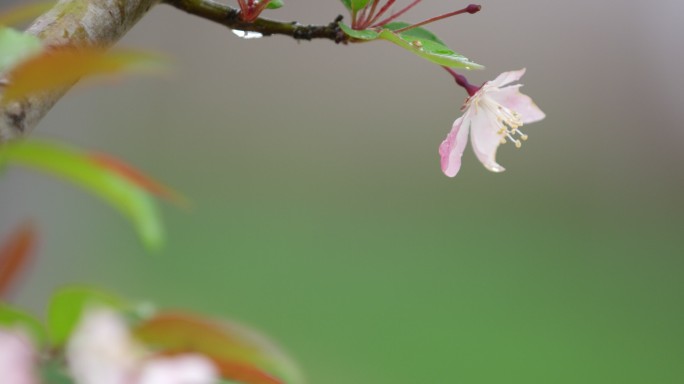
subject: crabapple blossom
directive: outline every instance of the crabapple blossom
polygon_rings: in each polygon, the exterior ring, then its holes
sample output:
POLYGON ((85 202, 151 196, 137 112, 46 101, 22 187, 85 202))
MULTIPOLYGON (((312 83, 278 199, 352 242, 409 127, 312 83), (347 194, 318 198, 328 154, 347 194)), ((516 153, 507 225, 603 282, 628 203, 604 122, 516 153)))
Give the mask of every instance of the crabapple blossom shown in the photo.
POLYGON ((481 163, 489 170, 493 172, 504 172, 504 168, 496 162, 496 153, 498 146, 510 141, 519 149, 528 136, 519 129, 525 124, 532 123, 543 119, 545 115, 528 96, 519 92, 520 84, 510 84, 519 80, 525 74, 525 68, 517 71, 505 72, 498 76, 495 80, 485 83, 482 87, 469 89, 469 84, 461 84, 457 77, 457 81, 469 91, 470 96, 462 107, 464 114, 454 122, 452 129, 439 148, 442 170, 448 177, 454 177, 461 168, 461 158, 467 142, 469 133, 474 152, 481 163))

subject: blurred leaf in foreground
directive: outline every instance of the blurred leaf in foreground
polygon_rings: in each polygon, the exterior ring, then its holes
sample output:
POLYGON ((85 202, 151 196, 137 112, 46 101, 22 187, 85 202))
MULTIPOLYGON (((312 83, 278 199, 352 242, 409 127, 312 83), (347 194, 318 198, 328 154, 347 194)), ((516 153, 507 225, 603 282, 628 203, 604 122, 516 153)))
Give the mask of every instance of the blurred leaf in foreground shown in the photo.
POLYGON ((31 223, 27 223, 11 234, 9 239, 0 247, 0 298, 7 297, 8 291, 11 286, 17 279, 25 269, 36 246, 37 238, 37 234, 35 228, 31 223))
POLYGON ((250 384, 300 384, 304 382, 302 375, 294 363, 274 344, 259 334, 240 325, 203 318, 191 314, 174 312, 176 313, 161 313, 142 323, 134 331, 135 335, 146 344, 159 349, 164 353, 182 353, 193 352, 202 354, 212 359, 220 371, 223 378, 250 384))
POLYGON ((51 341, 56 346, 60 346, 66 343, 86 312, 90 308, 99 308, 104 307, 119 311, 124 311, 129 308, 129 304, 124 300, 116 296, 106 292, 85 287, 71 286, 59 290, 54 293, 49 303, 47 321, 47 327, 51 341))
POLYGON ((107 50, 94 47, 71 47, 65 46, 45 50, 39 54, 21 62, 8 73, 9 82, 4 91, 2 102, 7 103, 23 98, 33 93, 54 90, 72 85, 83 77, 99 75, 110 75, 137 72, 158 72, 163 66, 160 57, 147 53, 122 50, 107 50))
POLYGON ((39 52, 42 48, 42 43, 38 37, 18 31, 11 28, 4 27, 0 23, 0 75, 23 60, 39 52))
POLYGON ((5 304, 0 303, 0 327, 8 329, 21 329, 29 334, 38 345, 44 345, 47 341, 47 336, 44 327, 40 321, 34 317, 20 310, 5 304))
POLYGON ((152 198, 146 191, 119 172, 110 169, 93 160, 88 154, 59 143, 35 140, 26 140, 6 144, 0 148, 0 166, 9 162, 29 166, 55 175, 72 182, 92 192, 115 207, 131 220, 143 242, 151 250, 157 250, 162 246, 164 239, 163 228, 159 212, 152 198))
POLYGON ((181 194, 167 186, 153 179, 132 166, 113 156, 103 153, 98 152, 87 155, 97 164, 119 174, 141 188, 154 195, 164 199, 180 207, 189 208, 191 204, 189 200, 181 194))

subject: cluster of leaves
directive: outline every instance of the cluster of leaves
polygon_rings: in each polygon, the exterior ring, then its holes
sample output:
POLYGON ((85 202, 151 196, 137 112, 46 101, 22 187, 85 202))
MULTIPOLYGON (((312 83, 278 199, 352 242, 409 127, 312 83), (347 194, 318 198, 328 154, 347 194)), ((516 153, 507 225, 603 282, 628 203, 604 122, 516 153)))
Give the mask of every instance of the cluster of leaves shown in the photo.
POLYGON ((143 305, 135 304, 113 294, 85 287, 71 286, 56 291, 50 299, 44 322, 20 309, 0 303, 0 328, 21 329, 28 334, 43 356, 50 357, 40 360, 38 369, 45 383, 73 384, 64 357, 64 350, 80 322, 89 309, 106 307, 119 313, 125 318, 135 339, 156 355, 171 355, 181 353, 195 353, 210 359, 216 367, 224 383, 267 384, 303 383, 298 369, 276 345, 261 335, 241 325, 185 312, 173 311, 150 311, 143 305))

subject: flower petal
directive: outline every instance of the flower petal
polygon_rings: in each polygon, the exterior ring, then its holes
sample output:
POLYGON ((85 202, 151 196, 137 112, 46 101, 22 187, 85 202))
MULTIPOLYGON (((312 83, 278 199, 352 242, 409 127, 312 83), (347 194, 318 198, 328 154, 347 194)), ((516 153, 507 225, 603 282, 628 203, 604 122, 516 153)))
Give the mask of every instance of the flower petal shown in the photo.
POLYGON ((545 114, 533 101, 530 97, 519 92, 520 85, 513 85, 501 89, 497 92, 490 92, 488 96, 501 105, 520 114, 523 123, 527 124, 539 121, 545 118, 545 114))
POLYGON ((459 172, 461 165, 461 157, 466 146, 470 122, 466 114, 455 121, 450 132, 441 144, 439 148, 439 152, 441 159, 441 167, 444 174, 450 177, 454 177, 459 172))
POLYGON ((496 172, 502 172, 506 169, 496 162, 496 152, 498 147, 501 143, 501 135, 497 133, 499 127, 496 116, 485 109, 480 108, 472 117, 471 130, 471 140, 474 151, 479 160, 489 171, 496 172))
POLYGON ((515 71, 504 72, 500 74, 497 78, 488 83, 499 88, 504 86, 513 82, 519 81, 526 72, 526 68, 515 71))
POLYGON ((70 371, 76 382, 80 384, 119 384, 128 383, 137 365, 138 348, 129 334, 124 321, 118 314, 108 309, 100 308, 89 310, 84 316, 69 342, 67 349, 67 355, 70 371))
POLYGON ((38 382, 34 369, 37 359, 37 354, 29 338, 20 331, 12 331, 0 329, 0 377, 3 383, 22 384, 37 384, 38 382))
POLYGON ((200 355, 190 354, 171 357, 152 359, 145 364, 136 383, 139 384, 212 384, 219 381, 218 372, 210 360, 200 355))

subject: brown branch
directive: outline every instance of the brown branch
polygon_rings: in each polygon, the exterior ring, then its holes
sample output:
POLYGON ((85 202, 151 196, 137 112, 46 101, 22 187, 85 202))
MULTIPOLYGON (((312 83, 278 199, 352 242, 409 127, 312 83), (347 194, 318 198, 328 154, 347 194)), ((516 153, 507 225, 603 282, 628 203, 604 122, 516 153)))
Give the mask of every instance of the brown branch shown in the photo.
POLYGON ((163 0, 163 2, 191 14, 220 24, 234 30, 257 32, 265 36, 278 35, 290 36, 298 40, 327 39, 339 43, 348 41, 346 37, 337 24, 342 20, 342 16, 338 16, 333 22, 327 25, 303 25, 296 22, 283 22, 260 18, 252 22, 245 22, 240 19, 240 10, 211 0, 163 0))
MULTIPOLYGON (((110 46, 120 39, 153 5, 157 4, 160 0, 60 0, 52 9, 40 17, 28 28, 27 32, 40 37, 47 46, 70 45, 96 45, 106 47, 110 46)), ((0 108, 0 143, 28 133, 70 88, 66 87, 52 92, 48 92, 30 97, 23 101, 11 103, 4 107, 0 108)))

